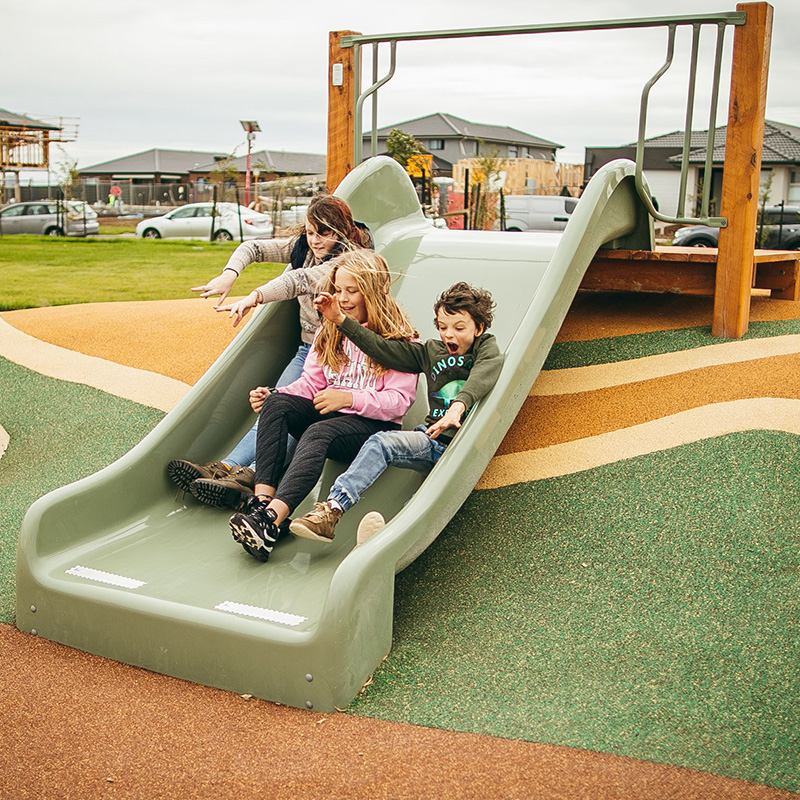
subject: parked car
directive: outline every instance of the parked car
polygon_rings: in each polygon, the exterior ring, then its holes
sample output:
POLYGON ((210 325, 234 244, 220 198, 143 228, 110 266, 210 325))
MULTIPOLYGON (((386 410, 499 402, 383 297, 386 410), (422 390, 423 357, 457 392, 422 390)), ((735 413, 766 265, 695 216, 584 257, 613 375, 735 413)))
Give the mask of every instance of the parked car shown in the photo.
MULTIPOLYGON (((763 214, 764 224, 759 220, 756 231, 756 247, 762 249, 772 249, 795 250, 800 249, 800 207, 792 206, 776 206, 765 208, 763 214)), ((681 228, 676 232, 672 242, 673 246, 718 247, 720 229, 701 225, 694 225, 681 228)))
MULTIPOLYGON (((560 196, 530 195, 511 195, 504 197, 505 215, 505 231, 550 230, 563 230, 566 226, 579 201, 575 198, 560 196)), ((495 224, 496 229, 501 228, 499 219, 495 224)))
POLYGON ((97 234, 99 229, 98 216, 92 208, 82 201, 51 201, 31 201, 16 203, 8 206, 0 211, 0 235, 23 234, 30 234, 54 236, 81 236, 97 234))
POLYGON ((295 205, 280 211, 280 223, 282 227, 291 227, 302 223, 305 221, 308 205, 295 205))
MULTIPOLYGON (((166 238, 199 239, 209 239, 211 234, 212 212, 213 204, 208 202, 185 205, 171 211, 165 215, 144 220, 137 224, 135 231, 137 237, 153 239, 166 238)), ((272 237, 273 231, 269 216, 232 203, 217 203, 214 220, 214 239, 218 241, 231 241, 240 239, 240 217, 243 239, 266 238, 272 237)))

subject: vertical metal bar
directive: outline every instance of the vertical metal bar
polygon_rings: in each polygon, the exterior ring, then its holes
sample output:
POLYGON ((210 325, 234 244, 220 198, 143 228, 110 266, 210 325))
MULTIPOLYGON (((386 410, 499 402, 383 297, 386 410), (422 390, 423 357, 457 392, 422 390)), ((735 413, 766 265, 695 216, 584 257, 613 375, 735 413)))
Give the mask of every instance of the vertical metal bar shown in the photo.
MULTIPOLYGON (((354 155, 353 162, 353 169, 363 161, 362 111, 360 102, 356 102, 354 107, 353 122, 354 127, 353 148, 354 155)), ((361 84, 361 46, 356 42, 353 46, 354 50, 353 78, 353 89, 355 97, 359 97, 361 84)))
POLYGON ((650 92, 653 86, 669 68, 673 60, 676 28, 676 24, 670 24, 668 30, 668 39, 666 60, 660 68, 646 84, 642 92, 640 107, 639 128, 636 153, 635 184, 640 197, 647 207, 650 214, 655 218, 661 218, 653 205, 652 199, 644 189, 643 178, 644 143, 646 126, 647 106, 650 92))
POLYGON ((465 168, 464 187, 464 208, 466 212, 464 216, 464 230, 468 230, 470 227, 470 172, 469 168, 465 168))
MULTIPOLYGON (((373 157, 377 155, 377 129, 378 107, 378 94, 376 90, 372 95, 372 124, 370 142, 371 143, 370 154, 373 157)), ((378 55, 379 43, 375 42, 372 46, 373 57, 372 68, 373 66, 372 77, 373 85, 377 83, 378 77, 378 55)))
MULTIPOLYGON (((362 129, 363 107, 365 100, 393 77, 396 69, 396 48, 397 42, 393 40, 390 44, 390 65, 389 72, 381 79, 376 81, 366 90, 357 96, 354 112, 354 164, 359 164, 363 158, 363 133, 362 129)), ((357 69, 355 84, 355 91, 359 91, 360 85, 360 59, 357 52, 355 69, 357 69)), ((375 117, 373 125, 372 137, 376 138, 377 121, 375 117)))
POLYGON ((722 23, 717 26, 717 43, 714 70, 714 75, 712 81, 712 95, 709 113, 708 136, 706 149, 705 174, 701 211, 703 217, 708 216, 709 212, 711 186, 712 182, 713 156, 715 144, 716 128, 716 119, 719 95, 719 88, 722 56, 726 26, 722 23))
POLYGON ((685 215, 685 203, 687 182, 689 166, 689 155, 691 148, 691 141, 697 72, 697 67, 699 46, 700 26, 694 24, 690 64, 690 72, 684 132, 684 139, 681 162, 681 169, 679 190, 678 197, 684 208, 677 210, 680 216, 685 215))

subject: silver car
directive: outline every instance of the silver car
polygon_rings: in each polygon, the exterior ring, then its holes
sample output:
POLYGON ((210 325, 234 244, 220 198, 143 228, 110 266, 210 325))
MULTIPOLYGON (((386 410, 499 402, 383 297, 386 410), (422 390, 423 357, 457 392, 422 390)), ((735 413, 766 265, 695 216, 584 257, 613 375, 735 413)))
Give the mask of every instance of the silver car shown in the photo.
MULTIPOLYGON (((211 238, 212 203, 204 202, 182 206, 162 216, 141 221, 136 227, 136 237, 155 239, 163 238, 207 239, 211 238)), ((214 239, 218 241, 232 241, 240 238, 240 226, 243 239, 268 238, 273 234, 270 218, 266 215, 232 203, 217 203, 214 218, 214 239)))
POLYGON ((56 236, 81 236, 97 234, 99 229, 97 214, 91 207, 81 201, 31 201, 13 204, 0 211, 0 235, 25 234, 56 236))

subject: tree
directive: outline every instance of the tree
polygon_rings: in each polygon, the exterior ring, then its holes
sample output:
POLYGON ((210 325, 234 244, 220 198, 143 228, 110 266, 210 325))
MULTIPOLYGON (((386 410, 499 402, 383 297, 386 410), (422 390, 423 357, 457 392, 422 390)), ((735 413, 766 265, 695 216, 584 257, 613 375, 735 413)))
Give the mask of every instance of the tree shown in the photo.
POLYGON ((426 151, 423 145, 411 135, 399 129, 392 129, 387 140, 387 152, 405 168, 410 157, 415 155, 424 154, 426 151))
POLYGON ((216 162, 214 168, 209 171, 208 178, 211 183, 220 185, 222 191, 219 200, 224 200, 226 187, 233 187, 235 200, 238 204, 238 198, 236 195, 236 190, 240 173, 238 169, 233 163, 235 156, 235 151, 228 156, 216 162))
POLYGON ((476 167, 470 177, 472 185, 480 185, 480 190, 471 194, 472 202, 474 206, 471 211, 471 228, 482 230, 492 229, 497 213, 497 194, 501 187, 502 168, 506 165, 506 160, 500 156, 499 149, 494 145, 487 149, 481 148, 482 155, 475 158, 476 167))
POLYGON ((80 182, 80 174, 77 168, 77 159, 71 158, 62 146, 58 145, 60 153, 60 157, 55 166, 54 173, 58 186, 62 188, 64 198, 69 199, 74 197, 74 191, 80 182))

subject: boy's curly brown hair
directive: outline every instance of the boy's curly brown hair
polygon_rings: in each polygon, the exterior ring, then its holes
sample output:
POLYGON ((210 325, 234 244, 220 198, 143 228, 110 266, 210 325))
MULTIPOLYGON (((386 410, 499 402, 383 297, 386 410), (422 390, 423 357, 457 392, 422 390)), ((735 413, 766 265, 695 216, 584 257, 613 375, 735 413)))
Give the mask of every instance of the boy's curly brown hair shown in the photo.
POLYGON ((434 306, 434 325, 436 325, 439 310, 443 308, 446 313, 453 314, 461 311, 469 314, 477 326, 482 326, 483 333, 491 326, 496 305, 490 292, 482 288, 472 286, 462 281, 453 285, 439 296, 434 306))

